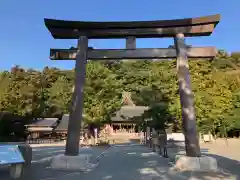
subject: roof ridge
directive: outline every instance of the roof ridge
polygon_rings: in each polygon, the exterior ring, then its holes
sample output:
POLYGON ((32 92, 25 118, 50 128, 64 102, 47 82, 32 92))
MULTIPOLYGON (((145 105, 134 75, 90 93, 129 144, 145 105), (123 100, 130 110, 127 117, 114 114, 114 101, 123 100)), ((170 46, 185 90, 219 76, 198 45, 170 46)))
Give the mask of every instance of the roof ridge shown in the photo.
POLYGON ((134 102, 132 101, 131 94, 130 92, 124 91, 122 94, 122 101, 123 105, 136 106, 134 102))

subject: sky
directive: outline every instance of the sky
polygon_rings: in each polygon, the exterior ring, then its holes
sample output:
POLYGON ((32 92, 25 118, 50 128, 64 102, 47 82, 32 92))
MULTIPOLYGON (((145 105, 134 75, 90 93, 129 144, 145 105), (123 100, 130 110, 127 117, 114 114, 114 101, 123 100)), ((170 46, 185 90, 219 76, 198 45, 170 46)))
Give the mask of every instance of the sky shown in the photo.
MULTIPOLYGON (((240 0, 201 0, 197 1, 191 0, 0 0, 0 71, 4 70, 8 70, 15 65, 19 65, 24 68, 32 68, 40 70, 45 66, 52 67, 56 67, 62 69, 72 69, 74 66, 74 61, 51 61, 49 58, 49 52, 50 48, 69 48, 76 45, 76 40, 54 40, 44 24, 44 18, 49 18, 65 20, 94 21, 134 21, 161 20, 187 18, 203 16, 217 14, 221 14, 221 20, 212 35, 207 37, 203 37, 187 38, 186 43, 195 46, 215 46, 220 49, 225 49, 227 52, 240 51, 240 34, 240 0)), ((163 48, 173 44, 173 38, 167 38, 163 39, 137 39, 137 48, 151 48, 155 47, 163 48)), ((95 48, 125 48, 125 40, 119 40, 90 40, 89 45, 95 48)))

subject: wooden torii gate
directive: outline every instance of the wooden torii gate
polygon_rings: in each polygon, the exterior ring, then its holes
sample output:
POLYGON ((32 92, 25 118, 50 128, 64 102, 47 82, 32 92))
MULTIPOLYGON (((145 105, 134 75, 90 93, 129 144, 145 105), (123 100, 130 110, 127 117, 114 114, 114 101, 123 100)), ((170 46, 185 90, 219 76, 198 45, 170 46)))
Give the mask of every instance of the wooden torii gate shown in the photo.
POLYGON ((191 85, 188 64, 188 58, 212 58, 218 53, 215 47, 190 47, 185 44, 185 37, 202 36, 210 36, 215 27, 220 22, 220 15, 212 15, 204 17, 183 19, 154 21, 122 22, 95 22, 69 21, 49 19, 44 19, 47 28, 55 39, 78 39, 78 44, 76 49, 50 49, 50 58, 53 60, 76 60, 75 67, 76 78, 75 81, 75 88, 72 99, 72 106, 68 128, 68 134, 65 155, 72 156, 77 156, 79 153, 79 145, 80 127, 82 118, 83 104, 83 89, 85 78, 87 60, 111 60, 134 59, 162 59, 177 58, 177 70, 179 82, 180 98, 182 110, 183 131, 185 135, 185 141, 186 153, 188 156, 197 157, 201 155, 200 150, 196 127, 196 121, 193 94, 191 89, 191 85), (170 37, 174 38, 175 45, 174 48, 142 48, 136 49, 136 38, 165 38, 170 37), (116 39, 119 38, 126 38, 126 49, 98 49, 88 48, 88 39, 116 39))

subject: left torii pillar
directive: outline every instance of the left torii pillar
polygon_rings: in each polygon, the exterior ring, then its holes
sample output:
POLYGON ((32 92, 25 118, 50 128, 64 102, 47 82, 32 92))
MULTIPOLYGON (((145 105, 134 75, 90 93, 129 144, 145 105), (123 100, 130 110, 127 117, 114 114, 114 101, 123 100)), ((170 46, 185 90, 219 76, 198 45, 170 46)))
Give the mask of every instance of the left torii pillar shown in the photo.
POLYGON ((72 102, 70 112, 68 128, 67 139, 66 144, 65 155, 70 156, 77 156, 79 153, 80 131, 81 127, 81 123, 83 119, 83 102, 84 94, 83 89, 85 80, 86 72, 87 57, 88 43, 88 37, 86 36, 79 36, 77 48, 78 48, 77 53, 75 65, 75 86, 74 91, 72 97, 72 102))
POLYGON ((87 57, 88 45, 88 37, 84 36, 80 36, 78 40, 77 54, 76 58, 75 67, 75 86, 74 91, 72 97, 72 102, 70 112, 68 127, 67 139, 65 152, 64 156, 63 154, 52 157, 51 167, 54 169, 69 170, 76 170, 85 171, 88 164, 90 164, 91 154, 85 154, 79 153, 80 131, 83 118, 83 88, 85 80, 86 72, 87 57))

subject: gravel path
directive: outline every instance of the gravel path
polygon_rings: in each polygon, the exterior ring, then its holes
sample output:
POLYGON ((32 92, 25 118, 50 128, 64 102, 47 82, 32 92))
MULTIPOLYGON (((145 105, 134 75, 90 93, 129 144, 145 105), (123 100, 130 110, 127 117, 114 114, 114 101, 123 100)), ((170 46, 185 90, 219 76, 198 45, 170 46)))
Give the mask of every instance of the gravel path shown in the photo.
POLYGON ((207 154, 217 159, 218 162, 220 167, 221 167, 227 171, 238 176, 238 179, 240 179, 240 139, 228 139, 227 143, 226 140, 222 139, 218 139, 214 142, 210 143, 203 143, 201 144, 201 148, 207 149, 207 154))
MULTIPOLYGON (((129 180, 192 180, 196 179, 203 180, 219 180, 238 179, 225 173, 210 173, 182 172, 178 172, 173 170, 172 166, 168 163, 169 160, 161 157, 157 154, 150 151, 147 147, 139 145, 123 145, 121 146, 116 146, 109 149, 107 153, 101 158, 100 165, 94 172, 82 175, 80 180, 88 180, 92 179, 97 180, 104 180, 108 179, 113 180, 122 180, 120 179, 129 180)), ((71 180, 77 180, 81 176, 73 176, 71 180)))
MULTIPOLYGON (((63 176, 66 180, 66 177, 64 177, 69 175, 69 172, 54 170, 53 171, 50 167, 50 163, 51 157, 56 155, 63 154, 65 150, 64 146, 60 146, 56 147, 43 147, 33 148, 32 165, 31 170, 28 171, 27 175, 20 179, 23 180, 50 180, 59 179, 63 176)), ((83 147, 79 149, 81 153, 93 154, 93 158, 95 165, 97 162, 97 160, 101 154, 105 149, 103 148, 92 147, 90 148, 83 147)), ((0 174, 1 180, 10 180, 9 173, 9 171, 7 167, 2 166, 1 168, 0 166, 0 174)), ((70 174, 73 173, 72 171, 70 174)))
MULTIPOLYGON (((49 156, 63 153, 64 149, 63 147, 49 148, 34 148, 33 161, 37 161, 32 165, 31 173, 27 176, 22 179, 27 180, 97 180, 143 180, 213 180, 218 180, 222 179, 225 180, 236 179, 240 178, 235 176, 231 176, 225 173, 210 173, 180 172, 174 171, 169 163, 168 164, 169 160, 161 157, 157 154, 152 152, 146 146, 130 144, 123 145, 117 145, 113 146, 103 153, 100 159, 99 166, 96 167, 89 172, 70 172, 54 170, 49 167, 49 162, 45 160, 46 161, 41 160, 49 156)), ((91 153, 97 158, 103 151, 103 149, 95 148, 86 148, 82 150, 81 148, 82 152, 91 153)), ((6 172, 0 171, 1 180, 11 180, 6 172)))
POLYGON ((228 139, 227 142, 223 139, 217 139, 217 140, 211 143, 201 143, 201 148, 206 148, 211 153, 228 158, 239 161, 240 163, 240 150, 239 152, 240 146, 240 139, 228 139))

